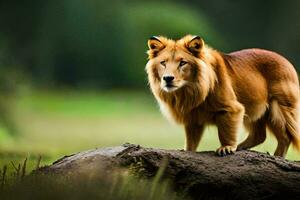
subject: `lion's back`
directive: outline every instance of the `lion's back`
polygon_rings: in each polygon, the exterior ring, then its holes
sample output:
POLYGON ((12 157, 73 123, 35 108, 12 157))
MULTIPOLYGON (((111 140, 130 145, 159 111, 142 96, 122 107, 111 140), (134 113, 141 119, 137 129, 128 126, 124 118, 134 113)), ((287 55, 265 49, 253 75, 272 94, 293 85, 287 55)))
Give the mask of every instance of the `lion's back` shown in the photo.
POLYGON ((228 54, 230 61, 237 70, 242 70, 242 68, 247 68, 248 73, 252 71, 257 71, 265 77, 267 81, 277 82, 278 81, 289 81, 293 82, 299 86, 298 80, 297 73, 295 69, 291 63, 287 59, 281 55, 275 52, 267 50, 261 49, 246 49, 244 50, 238 51, 228 54))

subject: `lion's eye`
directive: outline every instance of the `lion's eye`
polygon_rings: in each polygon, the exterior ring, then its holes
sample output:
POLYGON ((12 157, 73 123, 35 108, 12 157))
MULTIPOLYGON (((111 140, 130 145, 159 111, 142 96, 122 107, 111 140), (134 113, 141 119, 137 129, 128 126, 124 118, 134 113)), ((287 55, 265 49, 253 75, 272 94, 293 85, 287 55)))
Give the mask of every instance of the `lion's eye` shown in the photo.
POLYGON ((166 66, 166 62, 165 61, 161 61, 160 64, 164 66, 166 66))
POLYGON ((179 66, 183 66, 188 63, 185 61, 180 61, 179 66))

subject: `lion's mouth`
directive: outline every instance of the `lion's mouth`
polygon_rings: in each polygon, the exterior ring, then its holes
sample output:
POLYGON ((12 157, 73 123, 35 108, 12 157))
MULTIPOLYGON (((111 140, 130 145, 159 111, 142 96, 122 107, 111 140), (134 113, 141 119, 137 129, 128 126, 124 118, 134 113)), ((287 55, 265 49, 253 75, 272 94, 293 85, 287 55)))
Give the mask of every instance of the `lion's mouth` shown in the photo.
POLYGON ((166 87, 171 88, 173 87, 177 87, 175 85, 171 84, 166 84, 165 88, 166 87))
POLYGON ((170 84, 166 84, 163 89, 168 92, 171 92, 177 89, 177 86, 170 84))

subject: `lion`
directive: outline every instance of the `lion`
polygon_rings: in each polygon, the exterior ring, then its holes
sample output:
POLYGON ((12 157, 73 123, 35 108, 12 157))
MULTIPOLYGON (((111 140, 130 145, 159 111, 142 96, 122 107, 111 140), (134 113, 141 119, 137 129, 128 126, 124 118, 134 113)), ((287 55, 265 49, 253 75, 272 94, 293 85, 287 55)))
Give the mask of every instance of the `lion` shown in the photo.
POLYGON ((285 157, 291 142, 299 151, 300 147, 300 139, 298 123, 299 83, 297 73, 292 64, 282 56, 274 52, 261 49, 246 49, 226 54, 209 47, 200 36, 187 35, 177 41, 161 36, 151 37, 148 41, 148 60, 146 67, 150 88, 160 107, 161 112, 169 119, 184 126, 185 132, 185 151, 196 151, 206 125, 217 125, 218 135, 221 146, 215 152, 221 156, 232 154, 237 150, 249 149, 265 142, 267 127, 275 136, 278 143, 274 155, 285 157), (249 133, 246 139, 238 145, 238 132, 243 125, 249 133))

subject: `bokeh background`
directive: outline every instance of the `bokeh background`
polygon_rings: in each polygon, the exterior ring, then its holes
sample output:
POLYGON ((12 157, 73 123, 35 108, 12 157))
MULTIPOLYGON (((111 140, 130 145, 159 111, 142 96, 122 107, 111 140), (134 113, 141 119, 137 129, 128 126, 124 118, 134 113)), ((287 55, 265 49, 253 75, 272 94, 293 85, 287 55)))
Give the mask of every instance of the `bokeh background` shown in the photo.
MULTIPOLYGON (((209 45, 223 52, 228 52, 245 48, 256 47, 270 49, 283 55, 291 61, 295 67, 300 67, 300 11, 300 1, 292 0, 253 0, 249 1, 227 0, 154 0, 150 1, 134 0, 29 0, 25 1, 13 0, 6 1, 0 0, 0 124, 0 165, 19 161, 27 157, 31 166, 41 154, 43 163, 47 164, 64 155, 91 148, 118 145, 129 142, 151 147, 183 149, 184 135, 182 128, 168 123, 161 115, 157 105, 148 88, 146 74, 144 69, 146 62, 147 39, 153 35, 163 35, 176 39, 188 34, 200 35, 209 45)), ((209 126, 198 150, 215 150, 219 144, 215 128, 209 126)), ((265 152, 273 153, 276 143, 273 137, 269 134, 267 142, 255 149, 265 152)), ((299 160, 300 154, 290 149, 288 158, 299 160)))

